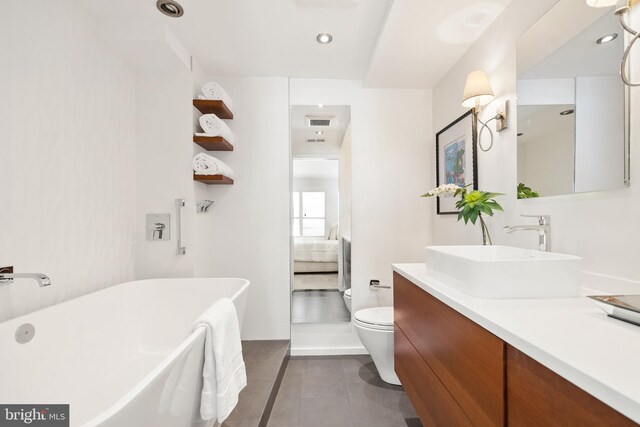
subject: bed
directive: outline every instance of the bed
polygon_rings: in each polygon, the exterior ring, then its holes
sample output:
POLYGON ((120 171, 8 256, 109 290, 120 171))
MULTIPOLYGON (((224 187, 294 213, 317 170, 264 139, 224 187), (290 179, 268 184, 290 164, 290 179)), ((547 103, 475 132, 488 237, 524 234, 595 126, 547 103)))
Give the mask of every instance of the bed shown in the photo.
POLYGON ((325 238, 320 238, 298 237, 294 239, 294 273, 338 272, 338 240, 329 240, 325 238))

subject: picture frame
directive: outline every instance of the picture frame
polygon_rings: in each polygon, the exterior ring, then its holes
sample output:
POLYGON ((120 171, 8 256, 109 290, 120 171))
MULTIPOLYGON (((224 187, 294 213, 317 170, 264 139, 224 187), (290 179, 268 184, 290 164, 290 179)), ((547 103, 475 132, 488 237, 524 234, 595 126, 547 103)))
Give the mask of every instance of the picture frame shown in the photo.
MULTIPOLYGON (((473 114, 473 110, 469 110, 437 133, 435 138, 436 148, 436 186, 447 184, 455 184, 463 187, 471 184, 471 189, 478 190, 477 146, 477 129, 473 114)), ((456 201, 452 194, 436 198, 437 215, 456 214, 460 211, 455 208, 456 201)))

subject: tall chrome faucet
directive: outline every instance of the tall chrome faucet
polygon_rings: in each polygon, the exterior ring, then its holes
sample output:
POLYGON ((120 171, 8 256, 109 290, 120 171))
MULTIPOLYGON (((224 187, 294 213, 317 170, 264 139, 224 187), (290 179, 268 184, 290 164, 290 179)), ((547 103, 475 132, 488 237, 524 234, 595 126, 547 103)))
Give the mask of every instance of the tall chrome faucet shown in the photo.
POLYGON ((505 232, 510 234, 516 231, 525 230, 534 230, 539 232, 539 251, 550 251, 550 215, 520 215, 524 217, 538 218, 538 225, 513 225, 504 227, 505 232))
POLYGON ((39 273, 0 273, 0 284, 5 284, 12 283, 13 279, 20 278, 28 278, 36 280, 39 284, 40 287, 48 286, 51 285, 51 281, 49 277, 43 274, 39 273))

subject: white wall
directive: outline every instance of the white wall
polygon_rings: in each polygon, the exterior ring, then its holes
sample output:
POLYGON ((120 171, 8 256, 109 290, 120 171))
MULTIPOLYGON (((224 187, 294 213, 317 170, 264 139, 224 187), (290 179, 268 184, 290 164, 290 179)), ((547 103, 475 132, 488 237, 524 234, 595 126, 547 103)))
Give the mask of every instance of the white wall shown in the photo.
POLYGON ((561 78, 559 79, 522 79, 517 81, 517 90, 518 92, 517 105, 544 105, 567 104, 575 104, 575 78, 561 78))
MULTIPOLYGON (((288 82, 287 78, 257 78, 209 77, 208 80, 219 82, 234 100, 234 119, 227 122, 236 137, 234 151, 212 153, 233 168, 235 184, 231 186, 208 186, 206 195, 216 203, 206 216, 211 222, 211 232, 205 238, 213 242, 207 255, 212 274, 217 277, 241 277, 252 281, 243 328, 243 340, 290 339, 290 243, 290 186, 288 82)), ((198 182, 197 186, 206 186, 198 182)))
POLYGON ((572 126, 526 142, 518 142, 518 181, 524 183, 535 191, 542 195, 569 194, 573 192, 574 176, 574 130, 572 126))
POLYGON ((352 173, 351 138, 351 124, 345 134, 341 148, 341 153, 339 162, 339 167, 340 217, 339 222, 340 226, 339 235, 344 237, 349 240, 351 239, 351 226, 352 204, 352 173))
POLYGON ((52 286, 41 288, 32 280, 16 280, 14 284, 0 287, 0 321, 114 284, 134 279, 135 191, 136 167, 134 106, 135 96, 133 71, 99 41, 97 31, 97 22, 72 0, 34 0, 26 2, 5 2, 0 21, 1 58, 0 63, 0 215, 0 265, 14 265, 17 272, 41 272, 51 276, 52 286))
MULTIPOLYGON (((193 78, 191 72, 156 73, 137 71, 136 86, 136 134, 137 164, 136 263, 136 279, 164 277, 194 277, 194 257, 197 251, 193 244, 195 205, 191 162, 193 154, 192 95, 193 78), (146 241, 146 214, 171 214, 171 239, 167 241, 146 241), (176 198, 186 198, 186 204, 181 213, 184 245, 187 249, 186 255, 177 255, 177 243, 176 198)), ((204 230, 196 229, 200 234, 204 230)))
MULTIPOLYGON (((352 181, 352 311, 367 307, 393 304, 390 290, 369 290, 369 279, 379 279, 384 286, 392 283, 391 264, 395 262, 420 262, 423 258, 424 247, 430 243, 429 228, 431 212, 421 194, 434 183, 428 158, 433 147, 429 141, 433 131, 431 124, 431 92, 426 90, 371 89, 363 88, 360 81, 291 79, 291 105, 325 104, 330 105, 351 105, 352 118, 351 129, 352 181)), ((361 345, 352 327, 321 325, 293 326, 293 350, 303 353, 316 352, 339 347, 354 349, 361 345)))
MULTIPOLYGON (((479 67, 487 71, 498 99, 484 111, 485 118, 493 114, 499 102, 509 98, 512 106, 510 128, 497 135, 493 150, 487 153, 479 153, 479 181, 481 189, 508 193, 499 199, 506 211, 489 220, 494 244, 509 244, 537 248, 535 233, 517 233, 507 235, 501 231, 502 225, 522 223, 527 220, 519 217, 520 213, 535 214, 547 214, 551 216, 551 244, 553 250, 583 256, 585 270, 632 279, 640 279, 640 264, 636 262, 637 244, 640 237, 637 225, 637 214, 640 210, 640 185, 635 181, 640 171, 640 156, 634 156, 639 143, 640 121, 632 122, 632 176, 634 180, 631 188, 603 192, 516 201, 515 189, 517 178, 516 167, 517 161, 515 92, 516 88, 516 39, 553 4, 556 0, 514 0, 505 11, 437 86, 434 92, 434 129, 440 129, 465 111, 459 103, 467 73, 479 67)), ((480 231, 458 222, 452 217, 434 216, 432 224, 435 244, 467 244, 480 242, 480 231)), ((640 78, 638 52, 634 52, 632 57, 636 79, 640 78)), ((632 112, 640 107, 638 91, 633 89, 632 112)), ((634 22, 640 22, 638 8, 634 8, 634 22)))
POLYGON ((622 186, 624 182, 624 102, 624 87, 619 75, 613 76, 581 77, 576 79, 576 125, 575 184, 576 192, 614 189, 622 186))

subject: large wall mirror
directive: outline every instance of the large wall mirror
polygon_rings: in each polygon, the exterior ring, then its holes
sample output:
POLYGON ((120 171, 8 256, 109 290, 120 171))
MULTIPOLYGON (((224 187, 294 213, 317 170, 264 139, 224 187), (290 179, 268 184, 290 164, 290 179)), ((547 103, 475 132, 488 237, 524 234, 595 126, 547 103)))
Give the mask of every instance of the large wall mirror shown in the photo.
POLYGON ((291 231, 292 240, 291 315, 292 323, 349 323, 351 319, 351 131, 351 108, 347 105, 292 105, 290 119, 292 168, 291 231))
POLYGON ((620 77, 619 69, 624 49, 624 34, 612 8, 594 8, 587 6, 583 0, 561 0, 518 40, 517 51, 518 181, 533 191, 519 192, 519 198, 548 196, 615 189, 629 185, 629 125, 628 90, 620 77))

